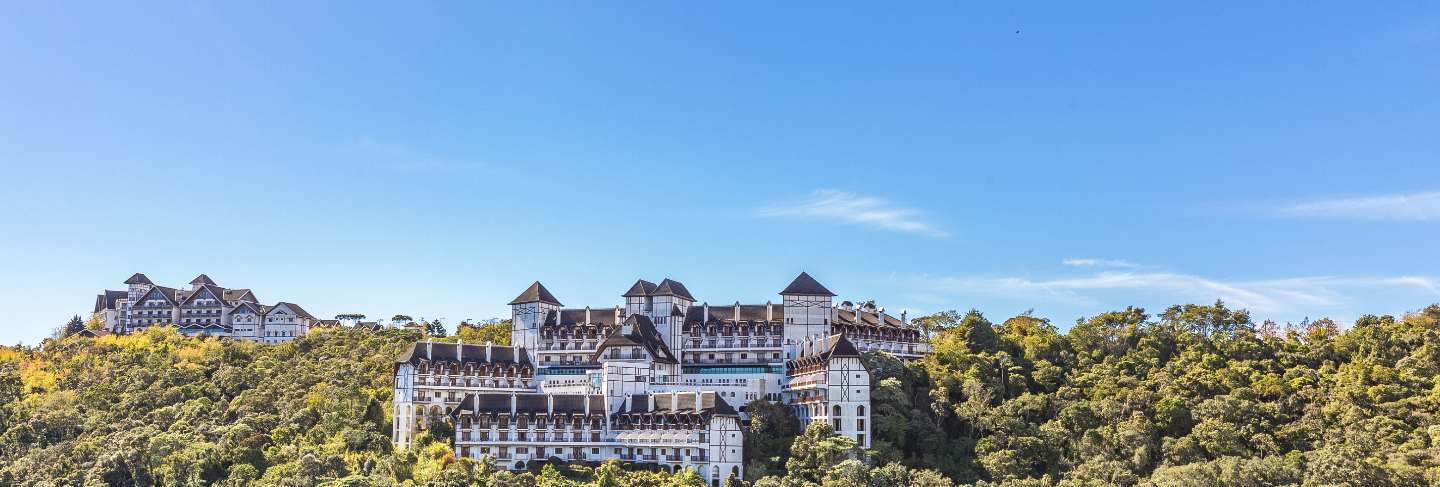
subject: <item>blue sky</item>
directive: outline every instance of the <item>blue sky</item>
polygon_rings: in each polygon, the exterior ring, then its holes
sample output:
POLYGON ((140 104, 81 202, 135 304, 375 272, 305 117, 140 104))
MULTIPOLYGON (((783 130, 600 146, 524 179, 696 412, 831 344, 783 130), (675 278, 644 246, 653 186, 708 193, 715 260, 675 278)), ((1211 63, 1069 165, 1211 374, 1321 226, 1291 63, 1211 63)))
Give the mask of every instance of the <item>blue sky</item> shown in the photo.
POLYGON ((225 286, 254 288, 262 301, 291 300, 322 316, 351 311, 477 320, 509 313, 504 303, 539 278, 569 306, 611 306, 635 278, 683 280, 701 300, 764 302, 803 269, 847 299, 875 298, 890 310, 980 309, 997 320, 1030 309, 1061 324, 1108 309, 1224 299, 1277 321, 1406 312, 1440 298, 1440 3, 1315 2, 1207 4, 1084 2, 1032 6, 910 3, 903 9, 853 3, 526 2, 401 5, 305 2, 102 4, 31 2, 0 6, 0 162, 7 179, 0 219, 0 343, 34 343, 137 270, 164 285, 181 286, 203 271, 225 286))

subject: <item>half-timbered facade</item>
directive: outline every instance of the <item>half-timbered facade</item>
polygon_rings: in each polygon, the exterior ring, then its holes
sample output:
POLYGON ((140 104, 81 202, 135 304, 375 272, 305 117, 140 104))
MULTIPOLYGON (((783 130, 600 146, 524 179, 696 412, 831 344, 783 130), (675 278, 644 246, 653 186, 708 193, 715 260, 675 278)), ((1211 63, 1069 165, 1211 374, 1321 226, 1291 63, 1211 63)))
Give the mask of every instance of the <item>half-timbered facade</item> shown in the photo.
POLYGON ((779 303, 710 305, 696 300, 682 283, 667 278, 658 284, 640 279, 622 294, 623 305, 568 309, 538 281, 509 303, 512 311, 511 346, 420 341, 396 361, 394 427, 396 447, 407 448, 417 432, 442 419, 454 423, 456 455, 474 458, 489 456, 508 469, 525 469, 542 460, 599 461, 610 459, 660 465, 670 469, 693 468, 714 485, 742 473, 744 405, 758 399, 789 405, 804 422, 823 421, 867 449, 870 445, 869 376, 861 357, 864 352, 881 351, 910 360, 930 351, 928 341, 904 318, 892 317, 871 303, 834 305, 835 295, 804 272, 780 293, 779 303))
POLYGON ((111 333, 129 333, 157 325, 175 325, 180 333, 192 336, 226 336, 270 343, 285 342, 304 335, 317 320, 298 305, 282 302, 273 306, 261 305, 250 289, 221 287, 203 273, 193 279, 188 290, 155 285, 144 274, 136 273, 125 281, 129 289, 125 291, 107 291, 97 296, 94 317, 111 333))

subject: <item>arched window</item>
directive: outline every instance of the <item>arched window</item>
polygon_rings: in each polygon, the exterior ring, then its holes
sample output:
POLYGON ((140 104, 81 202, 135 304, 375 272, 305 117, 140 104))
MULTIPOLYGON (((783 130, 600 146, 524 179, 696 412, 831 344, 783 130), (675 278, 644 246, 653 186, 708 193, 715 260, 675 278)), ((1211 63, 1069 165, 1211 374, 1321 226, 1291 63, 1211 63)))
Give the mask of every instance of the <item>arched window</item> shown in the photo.
POLYGON ((843 415, 841 406, 840 405, 837 405, 833 406, 833 416, 838 417, 842 416, 843 415))
POLYGON ((860 404, 857 408, 857 416, 863 417, 865 414, 865 406, 860 404))

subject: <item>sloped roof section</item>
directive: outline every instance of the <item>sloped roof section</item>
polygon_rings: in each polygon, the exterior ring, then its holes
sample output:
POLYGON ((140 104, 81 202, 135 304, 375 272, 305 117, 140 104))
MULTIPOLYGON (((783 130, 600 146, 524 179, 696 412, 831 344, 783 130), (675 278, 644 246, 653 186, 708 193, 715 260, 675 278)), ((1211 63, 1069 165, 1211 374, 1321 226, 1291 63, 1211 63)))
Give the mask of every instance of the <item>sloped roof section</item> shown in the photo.
POLYGON ((784 295, 837 296, 805 272, 802 272, 783 290, 779 294, 784 295))
POLYGON ((654 361, 663 363, 674 364, 679 362, 665 343, 647 315, 629 315, 624 322, 630 325, 630 333, 624 333, 625 327, 616 327, 608 337, 599 344, 593 357, 594 361, 599 362, 605 351, 609 348, 617 346, 639 346, 644 347, 654 361))
MULTIPOLYGON (((739 321, 764 322, 768 319, 778 322, 784 322, 784 305, 771 303, 768 314, 766 308, 766 304, 741 304, 739 321)), ((735 320, 735 307, 731 305, 712 305, 709 309, 709 320, 714 321, 724 321, 735 320)), ((692 305, 686 309, 685 322, 689 324, 697 324, 704 320, 704 305, 692 305)))
POLYGON ((508 304, 515 305, 536 302, 551 304, 557 306, 563 306, 539 281, 535 281, 533 284, 508 304))
POLYGON ((143 302, 147 300, 152 299, 151 296, 159 296, 164 298, 172 305, 177 304, 176 295, 177 289, 160 286, 154 286, 151 290, 141 297, 138 301, 143 302))
POLYGON ((188 304, 198 297, 203 296, 207 292, 210 294, 212 298, 217 300, 222 301, 226 290, 212 284, 201 284, 200 288, 191 293, 187 294, 182 304, 188 304))
POLYGON ((305 318, 314 320, 316 318, 298 305, 286 302, 277 302, 276 305, 267 310, 267 314, 274 309, 284 305, 298 316, 305 318))
POLYGON ((189 284, 196 285, 207 285, 216 286, 217 284, 206 275, 202 273, 192 280, 189 284))
POLYGON ((648 296, 656 290, 656 284, 641 279, 636 281, 633 286, 621 296, 624 297, 643 297, 648 296))
POLYGON ((116 301, 128 297, 128 291, 119 291, 105 290, 103 294, 97 296, 96 306, 94 311, 97 312, 108 309, 116 309, 116 301))
POLYGON ((842 334, 836 334, 828 337, 828 352, 830 357, 861 357, 860 353, 848 339, 842 334))
POLYGON ((239 289, 224 289, 224 295, 222 299, 226 301, 246 301, 254 303, 258 301, 252 291, 247 288, 243 288, 239 289))
POLYGON ((135 273, 123 283, 128 284, 149 284, 153 285, 153 282, 148 279, 144 274, 140 273, 135 273))
POLYGON ((690 301, 695 301, 695 300, 683 283, 667 278, 660 283, 650 295, 655 296, 675 296, 684 298, 690 301))
POLYGON ((422 361, 444 361, 468 363, 488 363, 530 365, 529 355, 523 347, 491 345, 487 362, 486 345, 481 344, 416 341, 396 359, 396 363, 407 363, 418 364, 422 361))

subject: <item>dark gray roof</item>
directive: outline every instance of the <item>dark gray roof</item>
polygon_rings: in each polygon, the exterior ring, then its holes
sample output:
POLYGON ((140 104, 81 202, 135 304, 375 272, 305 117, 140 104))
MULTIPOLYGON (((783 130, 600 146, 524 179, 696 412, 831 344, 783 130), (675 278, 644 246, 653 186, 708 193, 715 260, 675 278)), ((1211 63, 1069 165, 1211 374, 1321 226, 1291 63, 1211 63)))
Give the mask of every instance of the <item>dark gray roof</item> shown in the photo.
POLYGON ((629 409, 623 409, 619 414, 623 415, 630 414, 668 415, 675 414, 699 414, 703 416, 738 416, 736 409, 730 405, 717 393, 708 391, 697 394, 693 392, 671 392, 647 394, 636 394, 631 396, 629 409), (676 398, 678 408, 672 409, 671 396, 676 398), (652 397, 655 404, 653 410, 651 407, 652 397))
POLYGON ((666 278, 658 285, 650 295, 655 296, 675 296, 684 298, 690 301, 695 301, 695 299, 688 290, 682 283, 666 278))
POLYGON ((539 281, 535 281, 533 284, 508 304, 513 305, 535 302, 539 302, 561 306, 562 305, 539 281))
POLYGON ((113 334, 110 331, 102 329, 95 329, 87 328, 76 333, 80 335, 93 338, 113 334))
POLYGON ((517 363, 527 367, 530 365, 528 354, 524 348, 500 345, 491 345, 488 362, 486 358, 486 345, 481 344, 417 341, 398 357, 396 362, 417 364, 423 361, 444 361, 468 363, 496 363, 504 364, 517 363))
POLYGON ((123 283, 127 284, 153 284, 144 274, 140 273, 135 273, 123 283))
POLYGON ((858 325, 887 327, 894 328, 910 328, 897 318, 887 314, 879 313, 872 311, 867 312, 856 309, 849 310, 841 309, 835 310, 836 322, 835 324, 845 326, 854 326, 858 325), (883 320, 877 318, 877 316, 883 316, 883 320))
POLYGON ((643 297, 648 296, 656 290, 656 284, 640 279, 627 291, 621 297, 643 297))
POLYGON ((106 309, 116 309, 116 301, 128 297, 128 291, 119 291, 105 290, 103 294, 97 295, 95 308, 94 312, 99 312, 106 309))
POLYGON ((547 413, 549 409, 549 403, 545 394, 537 393, 532 394, 515 394, 515 408, 517 413, 547 413))
MULTIPOLYGON (((765 304, 751 305, 743 303, 740 307, 739 321, 764 322, 767 316, 765 304)), ((725 305, 715 306, 711 305, 709 309, 710 321, 719 321, 734 320, 735 310, 734 305, 725 305)), ((685 320, 686 324, 698 324, 704 319, 704 305, 700 306, 689 306, 686 311, 685 320)), ((770 315, 773 321, 784 322, 784 306, 780 304, 769 304, 771 311, 770 315)))
POLYGON ((591 405, 591 413, 604 413, 603 396, 594 395, 525 393, 482 392, 467 394, 457 406, 448 412, 453 418, 463 412, 478 413, 494 413, 509 414, 512 410, 512 397, 516 413, 525 413, 584 414, 587 400, 591 405))
POLYGON ((648 316, 636 314, 628 316, 624 323, 631 325, 629 334, 624 333, 624 327, 616 327, 607 338, 600 343, 593 357, 593 361, 599 362, 605 350, 611 347, 618 346, 637 345, 643 347, 656 362, 674 364, 679 362, 668 347, 648 316))
POLYGON ((827 296, 836 296, 834 294, 805 272, 802 272, 783 290, 779 293, 782 295, 804 295, 827 296))
POLYGON ((196 285, 200 285, 200 284, 213 286, 218 285, 206 275, 202 273, 192 280, 189 284, 196 285))
MULTIPOLYGON (((599 308, 590 310, 590 320, 587 324, 585 317, 586 309, 560 309, 558 325, 594 324, 600 326, 610 326, 616 324, 615 313, 615 308, 599 308)), ((553 326, 557 324, 557 312, 547 312, 542 322, 545 325, 553 326)))
POLYGON ((811 363, 815 361, 825 362, 834 357, 843 357, 860 358, 861 354, 848 339, 841 334, 836 334, 825 337, 823 346, 814 348, 808 351, 802 351, 801 355, 789 363, 811 363))
POLYGON ((841 334, 836 334, 827 338, 827 345, 829 356, 834 357, 861 357, 860 353, 848 339, 841 334))

